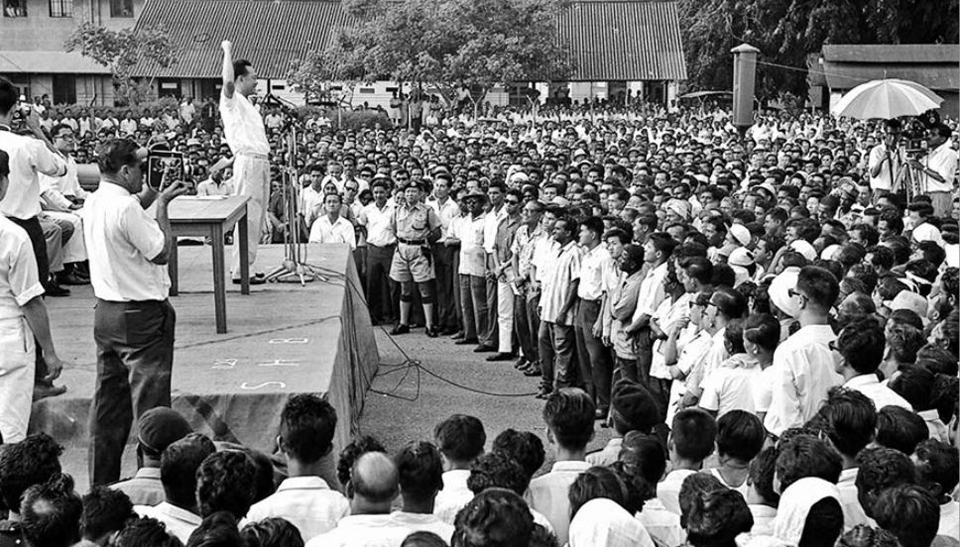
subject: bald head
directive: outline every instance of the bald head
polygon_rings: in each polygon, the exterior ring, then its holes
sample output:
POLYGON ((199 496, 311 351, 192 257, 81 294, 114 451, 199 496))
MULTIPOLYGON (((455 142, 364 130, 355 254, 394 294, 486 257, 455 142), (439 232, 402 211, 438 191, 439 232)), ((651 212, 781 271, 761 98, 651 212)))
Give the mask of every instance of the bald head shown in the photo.
POLYGON ((399 485, 399 474, 396 466, 391 458, 382 452, 368 452, 357 459, 351 471, 352 497, 361 499, 367 503, 375 505, 385 504, 388 512, 390 503, 398 495, 399 485))

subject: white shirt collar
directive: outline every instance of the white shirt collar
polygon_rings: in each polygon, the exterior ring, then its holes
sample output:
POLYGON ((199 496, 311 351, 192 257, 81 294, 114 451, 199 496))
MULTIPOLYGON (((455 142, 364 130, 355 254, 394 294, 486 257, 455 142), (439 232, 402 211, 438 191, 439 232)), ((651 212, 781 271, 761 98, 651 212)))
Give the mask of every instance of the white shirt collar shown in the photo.
POLYGON ((299 490, 312 489, 329 490, 330 488, 324 479, 316 476, 302 476, 298 477, 289 477, 282 482, 277 489, 277 492, 291 490, 299 490))

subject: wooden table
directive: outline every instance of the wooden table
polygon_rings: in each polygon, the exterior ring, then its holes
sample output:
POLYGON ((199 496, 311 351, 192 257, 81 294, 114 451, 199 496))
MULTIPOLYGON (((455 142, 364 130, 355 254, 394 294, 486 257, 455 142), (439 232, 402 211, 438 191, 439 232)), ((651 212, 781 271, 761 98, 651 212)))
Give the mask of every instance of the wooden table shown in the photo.
MULTIPOLYGON (((225 198, 219 197, 178 197, 169 204, 168 212, 174 238, 192 236, 209 237, 211 241, 213 265, 214 287, 214 297, 217 333, 227 333, 226 304, 224 233, 237 223, 238 229, 233 239, 240 244, 240 256, 241 295, 249 295, 249 271, 247 207, 249 196, 230 196, 225 198)), ((176 241, 171 250, 168 266, 171 283, 170 296, 176 296, 179 290, 178 277, 178 259, 176 241)))

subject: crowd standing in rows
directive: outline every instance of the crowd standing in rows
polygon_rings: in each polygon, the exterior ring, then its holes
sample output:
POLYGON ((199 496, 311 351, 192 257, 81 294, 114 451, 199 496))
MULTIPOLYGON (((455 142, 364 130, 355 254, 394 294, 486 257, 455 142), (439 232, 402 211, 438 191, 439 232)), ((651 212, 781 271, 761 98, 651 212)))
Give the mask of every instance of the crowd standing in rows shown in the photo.
MULTIPOLYGON (((958 313, 957 134, 947 123, 930 123, 918 144, 899 122, 862 122, 810 115, 763 115, 741 136, 722 109, 692 109, 669 113, 649 105, 545 109, 536 115, 506 109, 480 121, 435 110, 419 132, 384 125, 350 131, 272 111, 265 118, 266 139, 240 149, 220 128, 194 121, 186 103, 160 125, 148 115, 122 123, 88 117, 44 127, 35 108, 25 115, 33 140, 10 131, 16 102, 0 93, 0 163, 1 229, 11 261, 37 263, 31 278, 4 279, 5 321, 27 323, 40 348, 36 369, 22 365, 13 382, 2 378, 0 492, 10 513, 2 537, 45 546, 92 544, 205 545, 634 545, 957 545, 960 541, 957 502, 958 313), (188 155, 187 173, 198 193, 229 194, 262 185, 262 231, 252 230, 253 243, 284 240, 297 222, 310 242, 347 244, 354 252, 372 318, 402 336, 421 325, 429 337, 449 336, 491 361, 513 361, 519 375, 539 378, 546 437, 506 428, 487 450, 484 424, 469 415, 454 415, 435 426, 434 437, 387 450, 373 438, 358 438, 340 453, 335 478, 320 463, 331 455, 336 416, 329 404, 310 394, 292 398, 284 410, 275 458, 239 446, 217 446, 169 409, 169 392, 133 393, 158 407, 138 416, 138 477, 117 484, 121 446, 95 446, 103 461, 91 464, 95 488, 81 499, 59 467, 57 442, 42 434, 25 436, 33 377, 50 387, 61 369, 42 305, 43 289, 99 277, 90 258, 112 252, 95 247, 66 259, 66 224, 88 235, 121 195, 85 195, 77 180, 77 156, 98 161, 104 181, 125 189, 123 207, 131 207, 143 145, 161 142, 188 155), (43 238, 44 202, 67 203, 54 244, 43 238), (597 427, 612 428, 615 438, 598 452, 585 453, 597 427), (296 151, 281 137, 288 122, 301 124, 296 151), (298 194, 298 218, 288 218, 283 197, 298 194), (556 463, 538 477, 549 448, 556 463), (42 258, 62 254, 62 271, 42 258), (27 163, 25 149, 46 161, 27 163)), ((221 108, 226 132, 236 134, 257 108, 250 100, 252 67, 233 63, 226 43, 221 108)), ((132 245, 158 267, 171 240, 164 206, 187 188, 180 186, 156 196, 158 229, 132 245)), ((98 346, 123 354, 120 341, 97 339, 98 346)), ((157 308, 158 320, 173 323, 172 309, 157 308)), ((121 428, 133 418, 128 414, 111 418, 121 428)), ((21 335, 3 348, 31 342, 21 335)))

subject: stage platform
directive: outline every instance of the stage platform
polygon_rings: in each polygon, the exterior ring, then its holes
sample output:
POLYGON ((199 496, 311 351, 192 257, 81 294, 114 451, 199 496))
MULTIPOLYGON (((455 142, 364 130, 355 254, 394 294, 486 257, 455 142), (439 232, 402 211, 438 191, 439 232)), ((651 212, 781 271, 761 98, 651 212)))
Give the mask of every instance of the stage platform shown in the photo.
MULTIPOLYGON (((179 246, 180 295, 170 299, 177 315, 175 355, 173 373, 173 405, 196 429, 219 441, 236 442, 269 453, 275 449, 282 406, 291 395, 304 392, 323 394, 339 412, 334 454, 349 441, 363 407, 366 391, 379 366, 379 356, 367 309, 360 295, 348 283, 348 279, 359 289, 357 272, 349 249, 343 245, 308 245, 306 262, 333 272, 303 287, 298 283, 269 283, 251 287, 250 296, 240 295, 239 285, 227 284, 227 334, 217 334, 215 325, 211 249, 207 246, 179 246)), ((64 470, 73 475, 82 490, 87 484, 88 414, 96 377, 96 350, 93 339, 94 299, 91 287, 73 287, 71 297, 46 299, 58 354, 69 364, 58 382, 68 386, 67 394, 35 403, 30 431, 46 431, 65 447, 64 470)), ((270 272, 283 261, 283 246, 261 246, 252 272, 270 272)), ((122 476, 131 476, 135 470, 132 445, 127 445, 122 476)))

